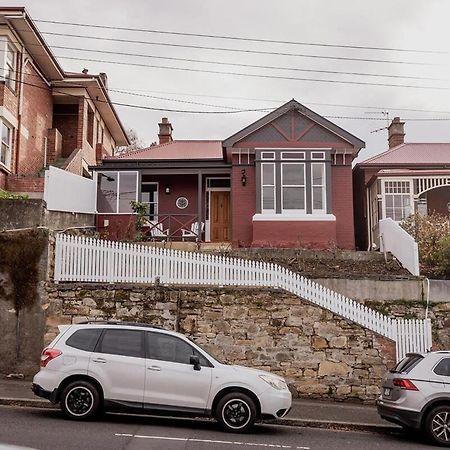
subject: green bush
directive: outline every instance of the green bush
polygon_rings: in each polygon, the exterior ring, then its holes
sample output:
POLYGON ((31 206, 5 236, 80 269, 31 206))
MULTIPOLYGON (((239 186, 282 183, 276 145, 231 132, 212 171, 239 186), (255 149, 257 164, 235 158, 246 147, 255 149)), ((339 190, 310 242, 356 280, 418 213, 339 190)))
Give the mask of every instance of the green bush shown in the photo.
POLYGON ((0 189, 0 199, 17 200, 26 200, 29 198, 27 194, 16 194, 6 191, 0 189))
POLYGON ((418 243, 420 265, 432 273, 450 275, 450 220, 448 216, 436 213, 432 213, 425 216, 416 213, 403 221, 400 224, 418 243))

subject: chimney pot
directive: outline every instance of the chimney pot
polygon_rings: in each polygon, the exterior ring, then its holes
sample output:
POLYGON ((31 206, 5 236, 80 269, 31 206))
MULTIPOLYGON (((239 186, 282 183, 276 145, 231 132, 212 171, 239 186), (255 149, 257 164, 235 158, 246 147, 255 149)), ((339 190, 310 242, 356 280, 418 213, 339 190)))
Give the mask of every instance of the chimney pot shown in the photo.
POLYGON ((394 118, 388 128, 388 137, 389 149, 399 145, 404 144, 404 139, 405 135, 404 128, 405 122, 401 122, 400 117, 394 117, 394 118))
POLYGON ((159 135, 158 133, 159 141, 159 145, 169 143, 173 141, 172 134, 173 128, 171 124, 168 119, 169 118, 163 117, 160 123, 159 124, 159 135))

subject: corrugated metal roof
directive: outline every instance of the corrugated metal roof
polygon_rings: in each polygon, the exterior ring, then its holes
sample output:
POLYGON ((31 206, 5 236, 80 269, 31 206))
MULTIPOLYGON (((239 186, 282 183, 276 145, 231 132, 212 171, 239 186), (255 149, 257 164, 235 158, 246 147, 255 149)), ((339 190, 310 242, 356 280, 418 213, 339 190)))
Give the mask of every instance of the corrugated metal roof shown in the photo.
POLYGON ((190 140, 177 140, 172 142, 142 149, 116 156, 105 158, 108 160, 186 160, 223 159, 222 141, 190 140))
POLYGON ((416 165, 420 164, 427 165, 439 165, 450 164, 450 143, 405 143, 392 148, 380 154, 370 158, 360 163, 361 166, 372 165, 389 165, 393 164, 398 165, 403 165, 407 166, 412 164, 416 165))

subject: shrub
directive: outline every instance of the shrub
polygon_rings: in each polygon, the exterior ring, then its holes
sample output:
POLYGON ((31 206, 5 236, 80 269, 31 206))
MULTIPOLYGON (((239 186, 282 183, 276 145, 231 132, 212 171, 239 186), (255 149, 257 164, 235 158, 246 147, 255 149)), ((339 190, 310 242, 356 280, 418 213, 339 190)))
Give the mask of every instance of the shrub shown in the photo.
POLYGON ((415 239, 418 244, 420 264, 433 273, 440 274, 448 274, 450 270, 450 221, 448 216, 436 213, 432 213, 426 216, 421 215, 416 213, 403 221, 400 225, 415 239))
POLYGON ((19 200, 26 200, 29 198, 27 194, 16 194, 6 191, 0 189, 0 199, 19 200))

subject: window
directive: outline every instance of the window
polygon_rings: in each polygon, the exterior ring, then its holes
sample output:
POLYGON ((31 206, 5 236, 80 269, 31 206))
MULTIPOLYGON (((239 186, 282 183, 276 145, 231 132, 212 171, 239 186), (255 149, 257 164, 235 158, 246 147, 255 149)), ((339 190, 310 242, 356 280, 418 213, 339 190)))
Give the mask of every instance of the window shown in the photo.
POLYGON ((147 214, 150 220, 158 220, 157 216, 158 216, 158 183, 151 183, 143 182, 141 188, 141 202, 146 203, 147 205, 147 214))
POLYGON ((257 150, 256 157, 257 170, 260 175, 260 182, 258 192, 260 196, 257 206, 257 213, 268 214, 288 214, 302 216, 306 214, 324 215, 330 212, 330 202, 328 198, 330 189, 326 189, 330 172, 331 160, 329 151, 318 151, 311 149, 281 149, 275 152, 268 152, 264 150, 257 150), (267 160, 270 153, 272 161, 267 160))
POLYGON ((434 369, 434 372, 438 375, 450 377, 450 358, 444 358, 438 363, 434 369))
POLYGON ((77 331, 68 338, 65 345, 72 347, 82 350, 93 352, 100 336, 102 331, 99 327, 95 329, 82 329, 77 331))
POLYGON ((100 172, 97 172, 97 209, 99 213, 119 213, 132 214, 131 200, 137 200, 137 172, 118 172, 108 171, 100 172))
POLYGON ((404 358, 400 361, 397 364, 391 371, 391 373, 409 373, 417 364, 423 360, 423 357, 420 355, 412 355, 404 358))
POLYGON ((262 201, 262 212, 275 212, 275 163, 261 163, 261 173, 262 193, 261 197, 262 201))
POLYGON ((281 175, 282 187, 282 212, 305 212, 305 165, 302 163, 285 163, 281 165, 282 171, 281 175))
POLYGON ((107 329, 104 333, 98 348, 97 352, 102 353, 133 357, 143 357, 144 354, 143 349, 143 332, 135 330, 119 330, 107 329))
POLYGON ((325 163, 311 163, 312 195, 312 208, 313 212, 322 212, 326 210, 325 202, 326 198, 325 179, 326 179, 325 172, 325 163))
POLYGON ((207 178, 207 187, 210 188, 228 188, 232 185, 230 184, 231 180, 230 178, 207 178))
POLYGON ((190 364, 190 357, 195 355, 199 357, 201 366, 207 367, 211 366, 210 362, 192 346, 183 340, 179 338, 161 333, 147 332, 146 348, 147 354, 147 358, 151 359, 184 364, 190 364))
POLYGON ((10 89, 14 91, 16 83, 15 77, 16 59, 16 53, 14 49, 11 45, 7 44, 6 48, 6 52, 4 72, 5 83, 10 89))
POLYGON ((11 150, 12 144, 11 140, 12 138, 12 129, 4 122, 0 122, 1 126, 1 131, 0 162, 6 166, 6 167, 10 168, 11 162, 11 150))
POLYGON ((401 221, 410 216, 412 212, 411 203, 411 197, 410 192, 411 190, 409 181, 385 181, 384 185, 386 218, 391 218, 395 221, 401 221))

